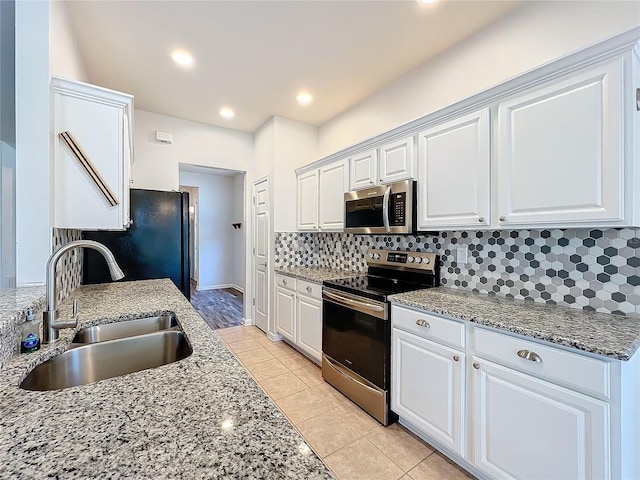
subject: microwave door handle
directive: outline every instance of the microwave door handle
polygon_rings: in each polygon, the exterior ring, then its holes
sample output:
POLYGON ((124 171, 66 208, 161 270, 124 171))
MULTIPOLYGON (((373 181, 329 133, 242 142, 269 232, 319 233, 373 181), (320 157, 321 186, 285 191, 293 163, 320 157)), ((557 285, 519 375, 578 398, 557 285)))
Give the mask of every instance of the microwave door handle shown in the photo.
POLYGON ((383 221, 386 233, 391 233, 389 218, 389 201, 391 190, 391 186, 388 186, 384 194, 383 201, 383 221))

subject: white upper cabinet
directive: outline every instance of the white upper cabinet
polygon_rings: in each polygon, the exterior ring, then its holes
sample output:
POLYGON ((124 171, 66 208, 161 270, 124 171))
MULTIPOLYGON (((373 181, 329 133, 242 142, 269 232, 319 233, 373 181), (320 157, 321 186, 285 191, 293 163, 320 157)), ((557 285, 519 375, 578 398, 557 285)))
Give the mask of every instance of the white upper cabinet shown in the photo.
POLYGON ((316 169, 299 175, 297 179, 297 222, 299 231, 314 231, 318 229, 318 215, 319 171, 316 169))
POLYGON ((389 142, 375 149, 371 149, 352 155, 350 161, 351 180, 350 185, 350 190, 354 190, 371 187, 376 185, 394 182, 414 178, 415 160, 414 136, 408 136, 401 139, 389 142))
POLYGON ((319 220, 320 230, 327 231, 342 231, 344 228, 344 193, 349 189, 349 167, 347 159, 324 166, 319 169, 319 220))
POLYGON ((133 96, 82 83, 53 77, 52 82, 53 110, 52 140, 54 147, 54 193, 55 197, 53 227, 91 230, 123 230, 129 226, 129 191, 130 167, 133 157, 133 96), (61 132, 68 132, 73 141, 77 152, 82 151, 79 155, 91 162, 88 171, 60 136, 61 132))
POLYGON ((378 156, 376 148, 353 155, 350 160, 350 175, 351 181, 350 186, 350 190, 354 190, 373 186, 377 184, 378 173, 378 156))
POLYGON ((485 226, 490 225, 490 118, 489 109, 484 109, 427 129, 418 134, 419 147, 418 158, 418 229, 423 230, 447 227, 459 228, 485 226))
POLYGON ((625 203, 630 196, 625 186, 625 176, 632 160, 630 152, 627 167, 625 156, 624 62, 621 57, 527 91, 498 104, 498 136, 497 140, 494 215, 498 226, 556 226, 624 224, 632 219, 625 218, 625 203))
POLYGON ((388 143, 380 147, 379 152, 379 176, 378 178, 380 183, 389 183, 414 178, 415 160, 414 146, 415 138, 411 136, 399 140, 388 143))

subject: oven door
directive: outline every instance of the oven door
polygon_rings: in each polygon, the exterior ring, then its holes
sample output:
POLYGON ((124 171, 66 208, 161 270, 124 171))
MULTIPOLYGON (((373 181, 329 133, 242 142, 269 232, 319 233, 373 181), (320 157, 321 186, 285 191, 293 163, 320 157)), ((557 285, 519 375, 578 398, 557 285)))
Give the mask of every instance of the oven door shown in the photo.
POLYGON ((324 287, 323 292, 323 319, 322 346, 323 354, 338 362, 369 382, 383 390, 388 390, 389 385, 388 378, 389 374, 390 336, 389 308, 387 303, 360 297, 324 287))

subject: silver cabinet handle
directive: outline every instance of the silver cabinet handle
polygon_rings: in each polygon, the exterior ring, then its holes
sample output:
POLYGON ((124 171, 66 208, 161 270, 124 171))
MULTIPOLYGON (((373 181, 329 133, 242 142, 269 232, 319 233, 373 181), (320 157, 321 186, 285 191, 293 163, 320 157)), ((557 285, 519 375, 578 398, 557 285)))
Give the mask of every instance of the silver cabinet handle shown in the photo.
POLYGON ((485 219, 484 217, 480 217, 479 216, 478 221, 482 223, 483 221, 484 223, 485 219))
POLYGON ((526 350, 520 350, 517 352, 517 356, 523 359, 531 361, 537 363, 542 363, 543 361, 541 357, 536 353, 532 351, 526 350))
POLYGON ((461 359, 460 358, 458 355, 454 355, 453 358, 454 361, 457 362, 461 359))
POLYGON ((386 232, 389 233, 391 232, 389 218, 389 198, 391 191, 390 185, 386 190, 383 197, 383 222, 386 232))
POLYGON ((265 267, 267 266, 267 263, 262 263, 258 264, 258 266, 265 267))
POLYGON ((286 286, 287 285, 287 281, 288 280, 284 279, 282 280, 282 284, 286 286))
POLYGON ((312 293, 312 289, 309 285, 308 287, 307 285, 306 290, 308 293, 312 293))
POLYGON ((430 328, 430 324, 425 320, 423 319, 419 319, 416 321, 416 325, 421 327, 430 328))
POLYGON ((473 365, 472 363, 474 369, 479 369, 480 367, 479 363, 474 362, 473 365))
POLYGON ((499 219, 499 221, 503 222, 506 221, 506 217, 504 216, 500 216, 499 219))

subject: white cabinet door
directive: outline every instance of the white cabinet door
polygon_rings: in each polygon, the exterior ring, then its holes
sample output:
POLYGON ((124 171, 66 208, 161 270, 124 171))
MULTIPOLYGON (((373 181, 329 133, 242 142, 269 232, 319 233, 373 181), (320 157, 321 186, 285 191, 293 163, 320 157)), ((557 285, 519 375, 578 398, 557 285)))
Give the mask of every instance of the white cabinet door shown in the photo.
POLYGON ((380 183, 389 183, 414 178, 415 160, 414 137, 411 136, 380 146, 379 171, 379 179, 380 183))
POLYGON ((132 160, 133 96, 82 83, 53 77, 52 82, 54 113, 52 130, 54 150, 54 193, 55 197, 53 227, 90 230, 123 230, 129 226, 129 190, 130 164, 132 160), (112 206, 88 173, 59 136, 60 132, 69 132, 91 163, 107 187, 115 197, 117 204, 112 206))
POLYGON ((344 160, 324 166, 319 169, 319 220, 320 229, 326 231, 342 231, 344 228, 344 193, 348 191, 349 187, 349 171, 348 160, 344 160))
POLYGON ((484 109, 428 129, 419 133, 418 176, 418 229, 451 228, 486 226, 490 224, 490 136, 489 109, 484 109))
POLYGON ((350 160, 350 190, 366 188, 376 185, 378 182, 378 157, 376 148, 353 155, 350 160))
POLYGON ((299 231, 317 231, 318 227, 318 170, 312 170, 312 171, 300 174, 297 179, 297 222, 299 231))
POLYGON ((392 368, 391 407, 394 412, 462 456, 465 456, 465 400, 465 386, 464 354, 457 351, 395 328, 392 329, 392 368))
POLYGON ((276 329, 283 337, 292 342, 295 342, 296 334, 295 328, 296 322, 296 296, 295 292, 281 287, 276 287, 276 329))
POLYGON ((624 217, 624 154, 623 61, 619 59, 502 102, 498 107, 499 123, 499 134, 497 146, 497 193, 494 214, 501 226, 525 225, 532 226, 539 224, 565 226, 584 224, 588 225, 621 222, 624 217))
POLYGON ((607 479, 611 477, 609 442, 610 416, 609 405, 603 402, 501 366, 473 357, 473 371, 474 441, 474 464, 492 478, 529 480, 534 479, 607 479))
POLYGON ((317 361, 320 362, 322 353, 322 301, 314 298, 308 297, 304 295, 298 295, 297 300, 297 345, 317 361))

